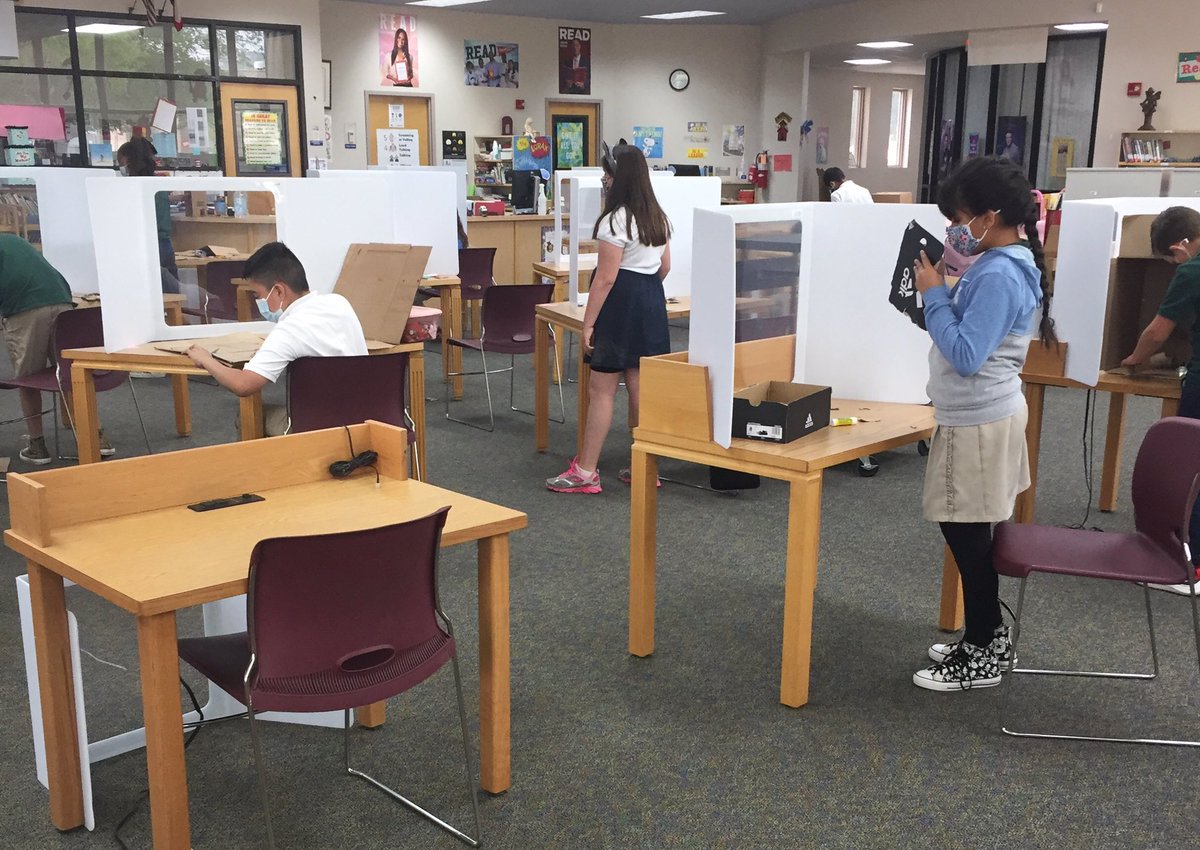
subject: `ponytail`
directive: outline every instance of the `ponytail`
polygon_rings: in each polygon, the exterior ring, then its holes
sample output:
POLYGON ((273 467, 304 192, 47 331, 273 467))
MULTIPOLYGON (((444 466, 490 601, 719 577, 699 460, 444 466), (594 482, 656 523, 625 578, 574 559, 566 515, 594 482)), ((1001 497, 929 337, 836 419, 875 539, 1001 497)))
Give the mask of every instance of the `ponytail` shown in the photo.
POLYGON ((1058 342, 1054 319, 1050 316, 1052 291, 1046 266, 1043 246, 1037 230, 1040 210, 1036 203, 1031 202, 1027 211, 1024 225, 1025 233, 1036 266, 1040 272, 1042 297, 1041 302, 1041 317, 1039 335, 1043 346, 1048 348, 1058 342))

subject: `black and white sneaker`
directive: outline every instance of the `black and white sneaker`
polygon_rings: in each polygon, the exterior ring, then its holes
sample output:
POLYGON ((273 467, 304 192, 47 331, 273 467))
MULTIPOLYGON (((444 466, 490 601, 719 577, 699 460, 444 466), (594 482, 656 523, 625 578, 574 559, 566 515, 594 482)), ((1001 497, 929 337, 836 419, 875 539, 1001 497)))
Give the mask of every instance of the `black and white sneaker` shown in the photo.
MULTIPOLYGON (((1010 637, 1010 625, 1002 624, 994 630, 990 648, 996 656, 1001 672, 1008 672, 1010 664, 1015 667, 1016 663, 1016 658, 1013 652, 1010 637)), ((954 653, 962 639, 948 643, 940 643, 932 645, 928 651, 929 658, 936 662, 941 662, 954 653)))
POLYGON ((960 640, 952 654, 944 660, 914 674, 913 681, 918 687, 941 692, 947 692, 995 686, 1001 683, 1000 667, 992 647, 978 647, 960 640))

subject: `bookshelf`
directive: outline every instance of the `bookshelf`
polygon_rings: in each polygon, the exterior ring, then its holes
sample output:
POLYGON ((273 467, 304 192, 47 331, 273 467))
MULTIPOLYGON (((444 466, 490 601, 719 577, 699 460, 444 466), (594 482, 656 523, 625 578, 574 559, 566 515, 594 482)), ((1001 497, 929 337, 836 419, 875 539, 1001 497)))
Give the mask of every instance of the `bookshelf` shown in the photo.
POLYGON ((508 200, 511 195, 512 186, 506 179, 508 170, 512 168, 513 148, 513 136, 498 136, 476 135, 474 139, 475 144, 473 180, 477 196, 483 193, 508 200), (500 157, 495 156, 495 143, 500 145, 500 157))
POLYGON ((1147 167, 1200 168, 1200 130, 1188 131, 1139 131, 1122 132, 1119 167, 1126 168, 1147 167))

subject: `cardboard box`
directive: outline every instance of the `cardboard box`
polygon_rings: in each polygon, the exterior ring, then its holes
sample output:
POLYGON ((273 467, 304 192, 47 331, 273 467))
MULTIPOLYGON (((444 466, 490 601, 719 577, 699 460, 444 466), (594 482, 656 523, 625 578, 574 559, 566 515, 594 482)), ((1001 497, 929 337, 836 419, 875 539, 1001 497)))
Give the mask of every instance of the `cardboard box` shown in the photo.
POLYGON ((431 251, 429 246, 372 243, 350 245, 333 291, 347 298, 359 319, 367 339, 397 344, 402 342, 417 290, 431 251))
POLYGON ((913 196, 912 192, 879 192, 871 194, 875 203, 908 204, 913 204, 913 196))
POLYGON ((808 435, 829 425, 832 399, 831 387, 772 381, 753 385, 734 393, 732 436, 736 438, 747 438, 779 443, 787 443, 808 435))

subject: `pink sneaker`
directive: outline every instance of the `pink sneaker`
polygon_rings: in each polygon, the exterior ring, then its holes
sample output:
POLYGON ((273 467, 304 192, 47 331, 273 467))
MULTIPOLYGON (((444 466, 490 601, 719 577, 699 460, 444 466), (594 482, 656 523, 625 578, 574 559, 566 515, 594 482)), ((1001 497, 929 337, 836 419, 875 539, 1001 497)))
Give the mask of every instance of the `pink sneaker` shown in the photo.
POLYGON ((546 486, 549 490, 560 493, 600 494, 602 491, 598 470, 592 473, 591 477, 584 477, 577 463, 577 458, 573 458, 567 470, 559 475, 546 480, 546 486))

